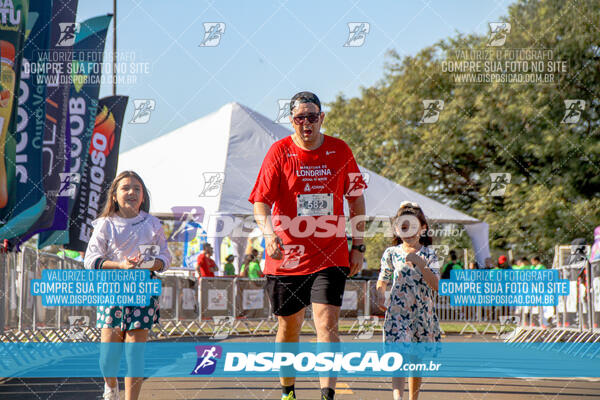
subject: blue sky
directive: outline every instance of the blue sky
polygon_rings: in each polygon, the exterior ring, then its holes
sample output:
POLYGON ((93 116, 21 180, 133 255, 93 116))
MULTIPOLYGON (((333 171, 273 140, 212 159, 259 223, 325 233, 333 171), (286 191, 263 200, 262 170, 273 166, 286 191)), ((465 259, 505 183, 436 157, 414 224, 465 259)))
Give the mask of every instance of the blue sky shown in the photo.
MULTIPOLYGON (((273 119, 277 117, 278 99, 288 98, 300 90, 315 91, 325 104, 341 93, 348 97, 359 95, 361 87, 371 86, 382 78, 386 50, 395 49, 400 55, 413 55, 421 49, 457 32, 487 34, 488 24, 507 14, 508 1, 377 1, 213 1, 183 0, 161 1, 118 0, 118 51, 130 56, 124 65, 131 69, 131 63, 148 66, 149 70, 127 75, 136 82, 118 85, 118 93, 130 96, 121 144, 122 152, 168 132, 218 109, 226 103, 237 101, 273 119), (156 107, 147 124, 128 124, 133 115, 132 99, 155 99, 156 107), (217 47, 201 47, 205 22, 225 22, 225 32, 217 47), (368 22, 370 29, 362 47, 343 47, 349 35, 349 22, 368 22)), ((77 21, 112 12, 112 0, 79 0, 77 21)), ((113 92, 110 84, 102 84, 101 97, 113 92)), ((107 39, 107 49, 112 50, 112 24, 107 39)))

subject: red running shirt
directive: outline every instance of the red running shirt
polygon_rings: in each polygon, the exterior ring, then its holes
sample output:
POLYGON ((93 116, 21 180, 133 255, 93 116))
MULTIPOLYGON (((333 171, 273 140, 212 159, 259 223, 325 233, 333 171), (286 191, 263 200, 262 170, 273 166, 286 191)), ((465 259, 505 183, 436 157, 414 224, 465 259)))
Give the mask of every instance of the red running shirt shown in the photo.
POLYGON ((197 265, 199 266, 200 272, 202 277, 213 277, 215 276, 213 270, 212 270, 216 265, 215 261, 214 261, 208 257, 203 253, 202 253, 198 255, 197 260, 197 265))
POLYGON ((344 141, 324 134, 324 141, 317 150, 305 150, 297 146, 289 136, 274 143, 265 157, 255 184, 249 198, 250 203, 261 202, 272 206, 273 224, 275 231, 284 243, 284 254, 282 260, 275 260, 266 255, 265 275, 307 275, 332 266, 349 266, 349 257, 346 237, 343 204, 344 197, 358 197, 366 186, 351 150, 344 141))

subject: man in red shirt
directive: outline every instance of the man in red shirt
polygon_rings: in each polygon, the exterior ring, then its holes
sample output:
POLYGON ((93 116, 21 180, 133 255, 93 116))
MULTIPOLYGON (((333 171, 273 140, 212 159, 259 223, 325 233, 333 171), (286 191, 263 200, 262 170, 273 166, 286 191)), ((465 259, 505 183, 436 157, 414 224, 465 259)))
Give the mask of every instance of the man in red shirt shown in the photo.
POLYGON ((213 250, 210 244, 205 244, 202 253, 198 255, 197 262, 196 271, 200 277, 214 277, 215 275, 214 273, 217 269, 216 263, 210 258, 213 254, 213 250))
MULTIPOLYGON (((306 306, 312 305, 318 342, 339 342, 338 323, 346 277, 356 274, 362 265, 365 248, 362 236, 364 225, 365 204, 362 191, 366 186, 350 148, 343 140, 321 134, 320 130, 324 117, 320 102, 315 93, 301 92, 293 97, 290 104, 290 119, 295 131, 292 135, 274 143, 267 153, 249 199, 254 205, 255 218, 265 237, 266 257, 265 275, 267 279, 266 287, 273 311, 279 320, 276 342, 298 342, 306 306), (352 224, 353 246, 349 255, 345 233, 344 196, 348 203, 351 218, 362 222, 352 224)), ((321 399, 333 400, 336 377, 321 377, 321 399)), ((294 377, 281 377, 282 399, 295 399, 294 377)))

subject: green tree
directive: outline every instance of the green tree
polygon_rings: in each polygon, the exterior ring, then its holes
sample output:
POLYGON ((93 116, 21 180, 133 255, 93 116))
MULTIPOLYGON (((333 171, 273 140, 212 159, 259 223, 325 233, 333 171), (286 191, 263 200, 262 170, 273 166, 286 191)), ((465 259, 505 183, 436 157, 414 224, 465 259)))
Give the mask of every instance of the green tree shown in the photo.
MULTIPOLYGON (((491 247, 499 251, 512 247, 518 255, 541 254, 547 263, 552 258, 552 246, 569 242, 576 237, 591 238, 594 227, 600 224, 600 138, 599 122, 600 48, 597 41, 600 22, 600 0, 566 2, 521 0, 511 6, 504 21, 511 24, 511 30, 502 49, 548 49, 552 54, 543 60, 566 61, 568 71, 557 75, 556 83, 460 83, 455 81, 456 74, 444 71, 444 62, 457 60, 457 49, 489 51, 488 36, 458 34, 424 49, 414 56, 402 57, 390 50, 382 80, 372 87, 362 88, 359 97, 348 98, 341 94, 329 105, 330 111, 325 120, 326 131, 347 141, 353 149, 359 163, 390 179, 489 223, 491 247), (564 99, 583 99, 587 105, 578 124, 561 124, 565 111, 564 99), (503 197, 488 196, 491 186, 490 172, 511 173, 511 180, 503 197), (436 123, 422 123, 425 99, 444 100, 444 107, 436 123)), ((490 61, 504 61, 493 52, 490 61)), ((459 243, 466 242, 464 234, 459 243)))

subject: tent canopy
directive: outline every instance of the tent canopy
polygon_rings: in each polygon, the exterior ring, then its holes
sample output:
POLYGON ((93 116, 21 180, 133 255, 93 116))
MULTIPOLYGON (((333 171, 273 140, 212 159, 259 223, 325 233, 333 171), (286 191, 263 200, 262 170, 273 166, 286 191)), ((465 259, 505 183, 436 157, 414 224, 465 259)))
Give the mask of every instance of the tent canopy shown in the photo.
MULTIPOLYGON (((202 206, 206 213, 216 213, 232 215, 252 215, 252 207, 248 199, 264 157, 269 148, 274 142, 292 134, 289 129, 238 103, 229 103, 216 112, 195 121, 124 153, 119 156, 119 171, 132 169, 140 174, 151 192, 151 212, 160 216, 172 216, 174 206, 202 206), (211 177, 222 180, 222 191, 202 193, 211 177)), ((394 215, 400 203, 405 200, 418 202, 431 222, 448 222, 464 224, 471 224, 481 222, 476 219, 387 179, 361 166, 361 172, 368 174, 368 188, 365 192, 367 214, 372 217, 394 215)))
MULTIPOLYGON (((234 102, 225 105, 215 112, 121 154, 119 158, 119 171, 133 170, 140 174, 149 189, 151 197, 151 212, 160 217, 174 217, 173 207, 202 207, 206 215, 233 215, 237 216, 252 215, 253 209, 248 199, 264 157, 272 143, 292 134, 288 128, 245 106, 234 102)), ((430 221, 439 223, 478 224, 488 225, 472 217, 400 185, 360 166, 361 171, 368 174, 368 188, 365 193, 367 215, 371 217, 394 216, 400 203, 406 200, 419 203, 430 221)), ((480 236, 476 250, 487 247, 487 230, 484 238, 480 236)))

